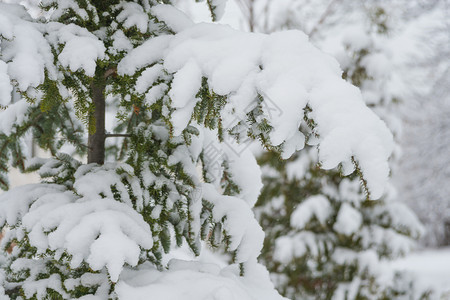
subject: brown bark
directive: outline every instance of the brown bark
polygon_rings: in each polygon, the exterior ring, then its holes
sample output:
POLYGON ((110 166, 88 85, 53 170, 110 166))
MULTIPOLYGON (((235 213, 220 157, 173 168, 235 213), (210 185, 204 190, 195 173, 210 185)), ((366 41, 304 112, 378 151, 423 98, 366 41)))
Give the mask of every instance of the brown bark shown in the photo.
MULTIPOLYGON (((5 250, 9 253, 11 253, 16 244, 15 243, 11 243, 10 247, 7 249, 5 250)), ((4 233, 0 231, 0 241, 3 239, 4 235, 4 233)))
POLYGON ((92 93, 92 99, 94 106, 94 111, 90 119, 90 122, 94 122, 94 126, 90 123, 90 128, 94 127, 96 131, 93 133, 89 133, 88 142, 88 163, 96 163, 101 165, 104 164, 105 154, 105 140, 106 136, 105 131, 105 78, 104 74, 96 74, 96 77, 91 85, 92 93))

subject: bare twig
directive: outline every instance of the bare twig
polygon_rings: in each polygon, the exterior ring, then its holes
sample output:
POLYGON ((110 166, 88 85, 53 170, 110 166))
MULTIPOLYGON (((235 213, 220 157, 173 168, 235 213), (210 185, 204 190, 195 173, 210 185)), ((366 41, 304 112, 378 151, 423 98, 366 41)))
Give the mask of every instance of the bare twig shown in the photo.
POLYGON ((321 16, 319 20, 314 26, 308 34, 310 38, 316 33, 319 28, 319 26, 323 24, 326 20, 333 12, 333 7, 335 4, 336 3, 342 1, 340 0, 331 0, 324 12, 321 16))
POLYGON ((241 12, 243 13, 246 20, 247 20, 247 24, 250 32, 254 32, 255 28, 255 5, 254 0, 236 0, 236 2, 240 8, 241 12))

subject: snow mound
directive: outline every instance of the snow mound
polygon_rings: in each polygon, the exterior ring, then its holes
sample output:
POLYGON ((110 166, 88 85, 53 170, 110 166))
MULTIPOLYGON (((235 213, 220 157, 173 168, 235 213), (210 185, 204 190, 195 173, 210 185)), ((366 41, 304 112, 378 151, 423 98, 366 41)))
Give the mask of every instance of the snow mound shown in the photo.
POLYGON ((116 286, 115 290, 120 300, 145 300, 149 299, 149 295, 161 300, 176 300, 180 299, 189 300, 195 300, 199 299, 206 300, 279 300, 286 299, 276 293, 269 279, 268 273, 263 266, 254 263, 246 269, 248 273, 243 277, 239 276, 238 266, 234 265, 224 268, 220 268, 217 264, 178 260, 174 259, 170 261, 168 271, 162 272, 152 268, 144 268, 138 271, 132 271, 125 273, 123 277, 116 286))

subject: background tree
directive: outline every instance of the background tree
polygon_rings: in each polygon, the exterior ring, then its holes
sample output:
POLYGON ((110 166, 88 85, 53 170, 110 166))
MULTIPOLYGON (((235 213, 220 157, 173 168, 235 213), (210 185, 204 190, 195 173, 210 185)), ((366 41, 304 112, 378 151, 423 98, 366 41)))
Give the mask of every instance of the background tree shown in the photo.
POLYGON ((400 168, 405 176, 394 176, 400 192, 404 195, 407 202, 419 217, 426 229, 426 233, 421 240, 422 245, 432 247, 450 245, 450 230, 448 217, 450 213, 449 188, 446 183, 450 177, 449 160, 447 152, 450 129, 448 115, 450 102, 448 98, 449 93, 450 67, 447 57, 450 53, 450 44, 448 14, 448 4, 444 1, 431 1, 421 5, 417 4, 405 12, 403 17, 409 21, 405 31, 405 38, 416 42, 407 47, 413 52, 414 61, 408 65, 408 72, 403 72, 404 77, 415 87, 409 96, 407 105, 402 106, 401 115, 405 125, 401 142, 403 146, 403 155, 400 161, 400 168))

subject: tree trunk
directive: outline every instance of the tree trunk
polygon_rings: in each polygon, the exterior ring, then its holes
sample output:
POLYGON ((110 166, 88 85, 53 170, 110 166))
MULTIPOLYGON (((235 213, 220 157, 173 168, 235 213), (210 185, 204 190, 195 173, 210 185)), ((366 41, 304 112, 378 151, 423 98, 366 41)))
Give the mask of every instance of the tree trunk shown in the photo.
POLYGON ((102 72, 95 72, 97 73, 91 86, 92 92, 92 99, 95 109, 93 113, 90 118, 89 128, 96 128, 94 133, 89 132, 88 143, 88 163, 96 163, 101 165, 104 164, 105 154, 105 137, 106 139, 105 130, 105 97, 104 93, 105 89, 105 81, 104 74, 97 74, 102 72), (92 121, 95 124, 91 124, 92 121))

